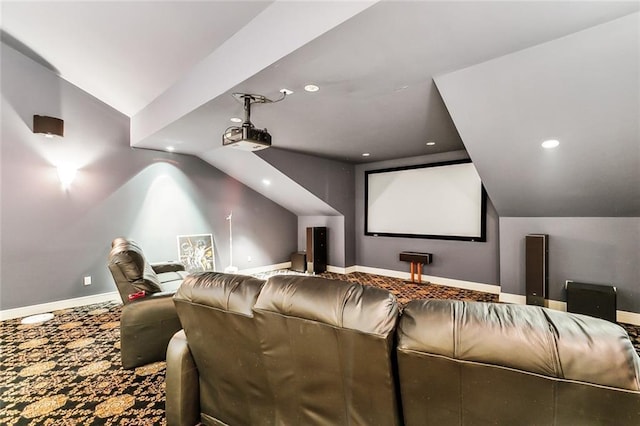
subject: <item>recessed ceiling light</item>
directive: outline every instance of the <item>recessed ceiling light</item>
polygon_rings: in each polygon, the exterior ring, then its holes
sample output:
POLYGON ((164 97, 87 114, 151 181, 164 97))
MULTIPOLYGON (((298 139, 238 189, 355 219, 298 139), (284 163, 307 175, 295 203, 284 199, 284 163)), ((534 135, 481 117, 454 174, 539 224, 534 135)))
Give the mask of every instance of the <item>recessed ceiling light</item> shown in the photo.
POLYGON ((549 139, 551 140, 545 140, 541 145, 543 148, 548 149, 557 148, 555 147, 559 146, 559 141, 554 139, 549 139))
POLYGON ((429 141, 425 143, 427 144, 425 145, 429 146, 433 146, 437 143, 433 141, 429 141))
POLYGON ((267 179, 262 179, 262 184, 266 186, 269 186, 271 183, 271 181, 267 179))
POLYGON ((237 117, 234 117, 230 118, 230 121, 236 123, 241 123, 242 121, 242 119, 237 117))
POLYGON ((309 84, 304 87, 304 89, 305 91, 310 92, 316 92, 320 89, 319 88, 317 85, 311 84, 309 84))
POLYGON ((369 157, 370 155, 370 153, 366 152, 368 153, 363 153, 362 156, 365 157, 369 157))
POLYGON ((164 149, 166 149, 166 151, 171 152, 175 151, 175 147, 173 146, 168 146, 164 149))

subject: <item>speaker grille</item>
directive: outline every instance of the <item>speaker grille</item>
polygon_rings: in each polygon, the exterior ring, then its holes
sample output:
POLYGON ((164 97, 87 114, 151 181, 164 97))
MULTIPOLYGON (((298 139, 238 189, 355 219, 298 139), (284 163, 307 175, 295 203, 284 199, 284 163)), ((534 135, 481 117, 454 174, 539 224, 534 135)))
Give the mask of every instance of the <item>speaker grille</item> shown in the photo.
POLYGON ((548 235, 544 234, 531 234, 526 236, 525 241, 525 270, 526 296, 527 304, 541 306, 546 306, 548 295, 548 235))

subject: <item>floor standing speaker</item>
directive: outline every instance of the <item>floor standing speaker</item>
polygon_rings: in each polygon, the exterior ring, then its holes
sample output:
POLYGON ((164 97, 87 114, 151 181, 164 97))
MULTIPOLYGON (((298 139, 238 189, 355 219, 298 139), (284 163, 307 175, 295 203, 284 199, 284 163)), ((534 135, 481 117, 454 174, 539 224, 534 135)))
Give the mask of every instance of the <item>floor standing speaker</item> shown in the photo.
POLYGON ((549 236, 546 234, 531 234, 526 236, 525 241, 525 256, 526 260, 525 265, 526 299, 526 303, 529 305, 546 306, 546 302, 548 297, 548 283, 549 279, 548 264, 548 246, 549 236))
POLYGON ((307 227, 307 248, 306 252, 307 258, 307 271, 311 273, 321 273, 326 271, 327 263, 327 227, 307 227))

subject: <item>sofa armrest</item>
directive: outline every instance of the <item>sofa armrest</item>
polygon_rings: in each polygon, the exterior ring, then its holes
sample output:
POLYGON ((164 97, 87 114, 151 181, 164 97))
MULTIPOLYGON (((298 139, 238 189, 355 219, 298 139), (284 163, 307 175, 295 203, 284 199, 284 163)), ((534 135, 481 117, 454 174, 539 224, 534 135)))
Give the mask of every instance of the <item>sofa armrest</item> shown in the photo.
POLYGON ((172 261, 170 262, 165 262, 155 263, 149 264, 156 274, 167 272, 185 271, 185 266, 181 263, 172 261))
POLYGON ((167 425, 185 426, 198 424, 200 420, 199 389, 199 379, 198 372, 188 346, 185 333, 183 329, 174 335, 169 343, 167 351, 166 382, 166 409, 167 425))

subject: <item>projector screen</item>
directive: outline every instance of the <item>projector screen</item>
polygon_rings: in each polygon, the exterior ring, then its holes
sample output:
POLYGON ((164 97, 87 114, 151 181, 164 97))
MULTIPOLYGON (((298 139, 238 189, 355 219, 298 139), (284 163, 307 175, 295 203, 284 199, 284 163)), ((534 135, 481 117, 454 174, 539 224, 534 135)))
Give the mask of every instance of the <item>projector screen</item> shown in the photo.
POLYGON ((472 241, 486 241, 486 194, 473 164, 468 160, 369 171, 365 171, 365 235, 472 241))

